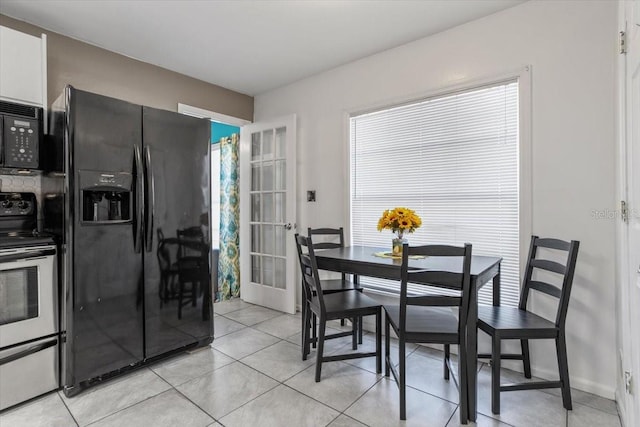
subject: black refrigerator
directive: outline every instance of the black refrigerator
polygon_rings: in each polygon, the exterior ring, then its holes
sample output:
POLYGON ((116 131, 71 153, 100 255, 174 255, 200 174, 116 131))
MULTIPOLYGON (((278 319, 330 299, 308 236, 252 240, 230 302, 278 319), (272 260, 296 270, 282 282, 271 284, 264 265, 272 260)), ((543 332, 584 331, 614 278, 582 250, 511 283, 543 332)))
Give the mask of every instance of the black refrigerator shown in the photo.
POLYGON ((51 109, 51 138, 47 149, 52 170, 64 173, 49 173, 48 177, 61 180, 57 188, 43 179, 43 192, 45 196, 45 228, 57 234, 62 248, 60 271, 63 310, 61 329, 63 333, 62 378, 65 394, 71 396, 88 386, 128 370, 177 352, 209 344, 213 339, 213 310, 211 286, 211 254, 208 235, 210 220, 210 121, 172 112, 141 106, 67 86, 51 109))

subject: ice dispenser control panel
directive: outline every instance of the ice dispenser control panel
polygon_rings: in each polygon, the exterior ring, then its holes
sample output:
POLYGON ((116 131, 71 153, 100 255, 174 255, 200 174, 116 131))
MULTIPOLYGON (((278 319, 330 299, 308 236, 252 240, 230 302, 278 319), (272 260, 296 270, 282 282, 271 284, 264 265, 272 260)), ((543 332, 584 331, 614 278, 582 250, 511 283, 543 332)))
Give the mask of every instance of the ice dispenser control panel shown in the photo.
POLYGON ((80 170, 81 202, 82 210, 81 221, 86 224, 114 224, 131 221, 132 205, 132 175, 125 172, 109 172, 80 170))
POLYGON ((4 158, 4 165, 10 167, 38 168, 40 134, 38 121, 26 118, 19 118, 8 116, 4 116, 3 130, 4 158))

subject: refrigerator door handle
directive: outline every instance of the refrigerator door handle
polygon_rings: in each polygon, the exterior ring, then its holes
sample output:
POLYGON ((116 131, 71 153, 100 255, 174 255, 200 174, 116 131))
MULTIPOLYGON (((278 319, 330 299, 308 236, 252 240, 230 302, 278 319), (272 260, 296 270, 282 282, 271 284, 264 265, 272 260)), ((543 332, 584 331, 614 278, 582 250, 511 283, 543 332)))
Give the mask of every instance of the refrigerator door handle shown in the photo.
POLYGON ((135 202, 136 206, 136 219, 134 223, 134 253, 141 253, 142 249, 143 227, 143 221, 145 184, 143 177, 143 169, 140 146, 136 144, 134 147, 134 154, 136 173, 135 202))
POLYGON ((148 203, 146 213, 146 228, 145 232, 146 242, 146 252, 152 252, 153 232, 155 209, 155 185, 154 176, 151 164, 151 156, 150 149, 147 145, 145 148, 145 168, 147 184, 147 191, 148 203))

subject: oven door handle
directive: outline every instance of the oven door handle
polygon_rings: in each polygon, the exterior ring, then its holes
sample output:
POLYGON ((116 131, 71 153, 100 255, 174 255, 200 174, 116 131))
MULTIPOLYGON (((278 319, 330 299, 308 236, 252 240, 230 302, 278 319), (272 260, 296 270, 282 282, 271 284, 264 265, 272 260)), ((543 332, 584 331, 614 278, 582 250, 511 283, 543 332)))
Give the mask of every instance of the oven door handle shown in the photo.
POLYGON ((55 255, 56 252, 55 249, 44 249, 46 250, 41 250, 30 252, 13 253, 4 255, 0 255, 0 263, 4 263, 8 262, 41 257, 50 256, 55 255))
POLYGON ((58 338, 54 338, 42 343, 37 344, 17 353, 10 355, 0 359, 0 365, 3 365, 12 362, 16 360, 30 355, 39 352, 43 350, 54 346, 58 344, 58 338))

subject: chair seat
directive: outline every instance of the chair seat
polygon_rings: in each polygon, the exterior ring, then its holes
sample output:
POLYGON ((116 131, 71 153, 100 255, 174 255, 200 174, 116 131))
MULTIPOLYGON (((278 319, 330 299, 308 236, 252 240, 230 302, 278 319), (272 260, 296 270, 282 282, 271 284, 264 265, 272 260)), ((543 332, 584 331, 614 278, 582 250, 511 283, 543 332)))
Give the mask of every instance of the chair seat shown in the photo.
MULTIPOLYGON (((381 303, 363 293, 362 292, 338 292, 324 295, 324 300, 327 320, 337 319, 341 319, 346 317, 359 316, 374 314, 380 309, 381 303)), ((319 314, 319 305, 317 297, 313 297, 311 304, 312 310, 319 314)))
MULTIPOLYGON (((457 318, 451 309, 445 308, 426 307, 418 306, 407 306, 407 312, 405 334, 407 342, 416 341, 422 342, 426 341, 436 343, 458 343, 458 322, 457 318)), ((397 334, 399 329, 400 309, 399 305, 384 305, 384 309, 392 327, 397 334)))
POLYGON ((357 291, 362 289, 360 285, 344 279, 327 279, 325 280, 320 280, 321 284, 322 290, 325 295, 328 294, 356 289, 357 291))
POLYGON ((535 314, 515 307, 495 306, 490 306, 480 305, 478 309, 478 327, 485 332, 492 334, 498 330, 501 338, 554 338, 558 333, 557 327, 554 323, 535 314))

